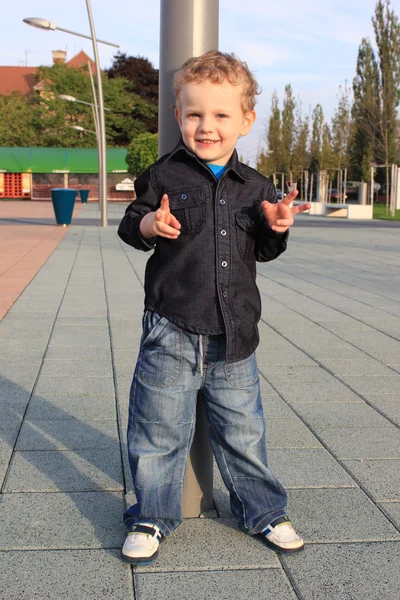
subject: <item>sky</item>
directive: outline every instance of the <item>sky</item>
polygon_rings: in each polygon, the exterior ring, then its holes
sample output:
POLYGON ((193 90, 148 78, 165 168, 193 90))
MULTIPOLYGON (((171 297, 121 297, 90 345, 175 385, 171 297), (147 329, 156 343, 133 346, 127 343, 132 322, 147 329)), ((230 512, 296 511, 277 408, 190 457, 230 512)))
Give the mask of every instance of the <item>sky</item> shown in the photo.
MULTIPOLYGON (((263 148, 263 139, 269 114, 272 93, 275 89, 282 101, 285 84, 291 83, 295 97, 300 99, 305 114, 320 103, 328 121, 333 116, 337 103, 338 88, 346 82, 351 86, 355 71, 358 48, 363 36, 375 41, 371 20, 377 0, 253 0, 249 3, 242 0, 219 0, 220 21, 219 32, 219 50, 226 52, 233 52, 241 59, 246 61, 260 84, 262 92, 257 101, 257 119, 252 131, 248 136, 239 140, 238 149, 245 161, 253 164, 259 148, 263 148)), ((70 0, 56 3, 52 0, 20 0, 14 3, 6 2, 2 9, 2 34, 0 38, 0 65, 52 65, 52 50, 60 49, 67 50, 67 59, 71 58, 82 49, 92 57, 91 41, 58 31, 44 31, 27 26, 22 20, 27 17, 38 17, 47 19, 59 26, 79 33, 90 34, 85 0, 70 0)), ((129 55, 146 57, 158 69, 159 55, 160 0, 91 0, 97 38, 120 44, 120 51, 129 55)), ((117 50, 109 46, 99 45, 101 68, 109 67, 117 50)), ((396 14, 400 17, 400 0, 390 0, 396 14)))

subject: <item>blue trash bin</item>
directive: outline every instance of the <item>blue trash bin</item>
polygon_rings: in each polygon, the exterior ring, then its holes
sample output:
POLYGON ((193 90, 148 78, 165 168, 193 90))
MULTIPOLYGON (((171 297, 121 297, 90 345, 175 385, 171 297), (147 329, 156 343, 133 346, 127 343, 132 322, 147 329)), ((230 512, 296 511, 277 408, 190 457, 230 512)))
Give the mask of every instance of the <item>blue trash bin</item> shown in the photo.
POLYGON ((71 224, 72 215, 77 194, 77 190, 66 188, 55 188, 51 190, 51 196, 57 224, 65 226, 71 224))
POLYGON ((81 201, 81 203, 87 203, 89 192, 89 190, 81 189, 79 193, 80 193, 81 201))

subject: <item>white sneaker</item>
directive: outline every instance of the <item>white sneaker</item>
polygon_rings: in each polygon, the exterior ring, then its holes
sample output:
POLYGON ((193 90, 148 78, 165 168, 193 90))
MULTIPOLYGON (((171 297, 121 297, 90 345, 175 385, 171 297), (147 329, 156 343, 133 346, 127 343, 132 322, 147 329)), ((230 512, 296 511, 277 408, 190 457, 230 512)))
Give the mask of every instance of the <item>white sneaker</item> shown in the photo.
POLYGON ((127 537, 121 552, 123 561, 132 564, 150 564, 157 558, 159 545, 162 535, 160 529, 156 525, 149 523, 137 523, 127 537))
POLYGON ((304 542, 301 538, 295 531, 288 517, 285 515, 274 520, 268 527, 258 534, 258 537, 270 548, 280 553, 292 553, 300 551, 304 548, 304 542))

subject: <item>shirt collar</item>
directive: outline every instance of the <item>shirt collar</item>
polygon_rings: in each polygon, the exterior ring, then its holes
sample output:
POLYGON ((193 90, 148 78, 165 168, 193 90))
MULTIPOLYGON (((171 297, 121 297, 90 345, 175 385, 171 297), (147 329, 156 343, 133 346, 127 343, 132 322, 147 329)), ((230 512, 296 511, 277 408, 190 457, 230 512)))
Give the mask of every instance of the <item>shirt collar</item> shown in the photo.
MULTIPOLYGON (((232 171, 240 178, 245 181, 249 181, 250 179, 246 173, 245 169, 242 164, 239 160, 236 148, 226 166, 226 172, 232 171)), ((196 155, 187 148, 183 141, 182 136, 179 141, 175 147, 166 159, 167 161, 177 154, 179 152, 185 152, 189 156, 197 159, 196 155)))

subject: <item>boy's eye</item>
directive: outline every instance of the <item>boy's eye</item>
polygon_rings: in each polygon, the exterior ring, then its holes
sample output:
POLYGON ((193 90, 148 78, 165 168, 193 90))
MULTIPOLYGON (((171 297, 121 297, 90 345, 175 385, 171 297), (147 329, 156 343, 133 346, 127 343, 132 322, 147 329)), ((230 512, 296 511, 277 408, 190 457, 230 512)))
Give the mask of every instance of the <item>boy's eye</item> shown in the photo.
POLYGON ((216 116, 219 118, 227 118, 228 116, 228 115, 221 113, 216 116))
POLYGON ((191 118, 195 118, 199 117, 199 114, 198 113, 191 113, 187 116, 191 118))

